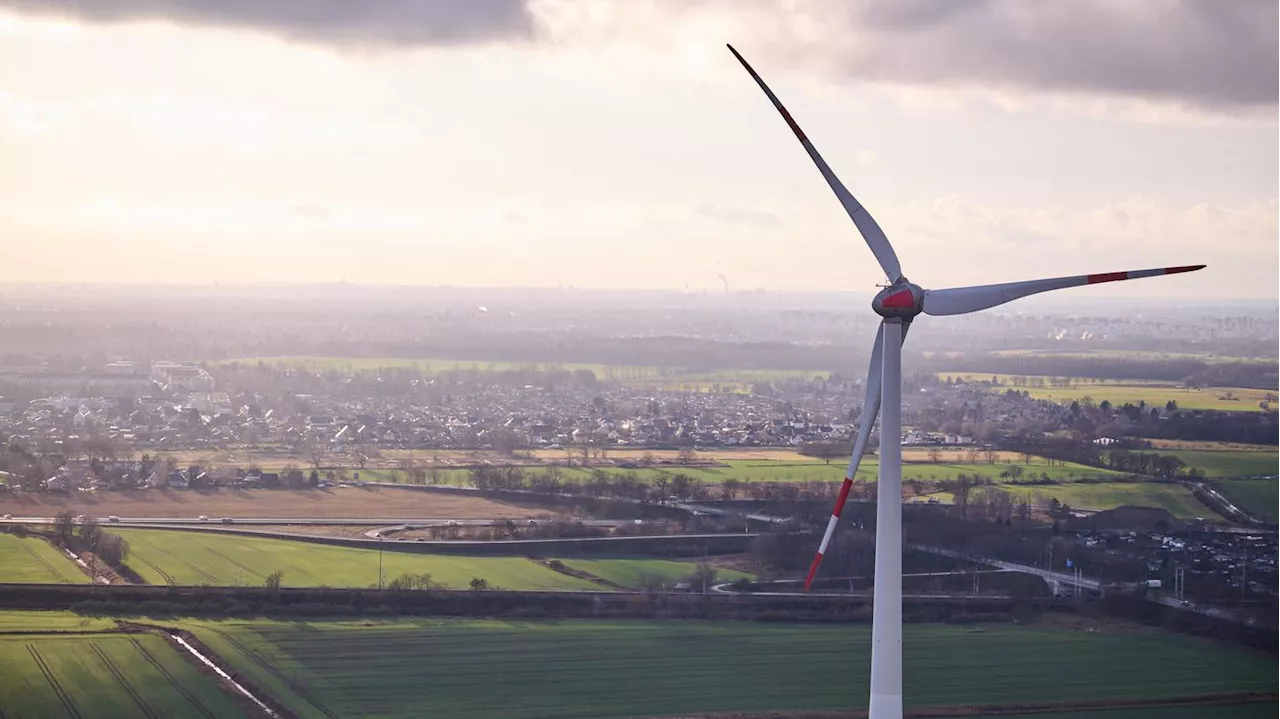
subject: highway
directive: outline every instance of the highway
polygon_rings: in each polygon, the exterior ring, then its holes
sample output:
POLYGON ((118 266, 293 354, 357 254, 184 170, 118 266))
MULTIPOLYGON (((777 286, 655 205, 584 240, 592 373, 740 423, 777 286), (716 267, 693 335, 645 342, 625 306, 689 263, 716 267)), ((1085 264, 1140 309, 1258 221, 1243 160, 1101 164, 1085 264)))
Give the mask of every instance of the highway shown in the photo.
MULTIPOLYGON (((1036 575, 1047 581, 1060 583, 1069 586, 1078 586, 1083 589, 1096 590, 1102 589, 1102 584, 1099 580, 1069 573, 1055 571, 1033 566, 1014 563, 986 557, 975 557, 945 549, 923 545, 909 545, 911 549, 946 556, 976 561, 1002 569, 1036 575)), ((1225 620, 1239 621, 1232 613, 1222 609, 1199 605, 1157 592, 1147 592, 1145 598, 1156 603, 1173 608, 1190 611, 1225 620)))

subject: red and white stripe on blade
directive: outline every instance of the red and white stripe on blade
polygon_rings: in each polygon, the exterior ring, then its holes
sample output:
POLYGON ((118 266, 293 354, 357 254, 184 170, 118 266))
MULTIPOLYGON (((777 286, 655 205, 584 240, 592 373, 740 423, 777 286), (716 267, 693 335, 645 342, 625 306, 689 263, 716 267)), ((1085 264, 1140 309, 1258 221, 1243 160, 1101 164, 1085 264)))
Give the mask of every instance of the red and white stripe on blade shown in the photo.
POLYGON ((834 532, 852 485, 852 478, 856 476, 862 457, 869 442, 871 432, 879 412, 882 392, 883 352, 883 340, 884 330, 882 322, 879 327, 873 344, 866 382, 866 389, 859 431, 852 449, 849 465, 836 504, 824 535, 805 580, 804 589, 808 591, 834 532))
POLYGON ((1054 278, 999 284, 924 291, 923 313, 936 316, 963 314, 990 308, 1030 295, 1064 288, 1190 272, 1202 269, 1207 265, 1173 267, 1104 273, 1054 278))
POLYGON ((805 579, 804 588, 806 592, 810 589, 811 584, 833 534, 846 501, 852 485, 852 477, 845 477, 834 509, 819 547, 805 579))

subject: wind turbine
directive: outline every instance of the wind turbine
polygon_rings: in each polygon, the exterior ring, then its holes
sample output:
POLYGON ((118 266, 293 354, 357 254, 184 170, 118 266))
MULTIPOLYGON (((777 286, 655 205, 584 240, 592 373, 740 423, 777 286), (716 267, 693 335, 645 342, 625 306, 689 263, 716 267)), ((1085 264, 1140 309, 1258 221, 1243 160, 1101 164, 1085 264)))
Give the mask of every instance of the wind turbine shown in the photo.
POLYGON ((882 410, 874 579, 870 719, 900 719, 903 710, 901 589, 902 575, 901 487, 901 347, 912 319, 921 313, 938 316, 965 314, 996 306, 1033 294, 1070 287, 1196 271, 1206 266, 1200 265, 1125 271, 926 291, 905 278, 894 250, 876 221, 842 184, 776 96, 743 57, 730 44, 729 49, 771 101, 796 136, 849 215, 890 282, 873 298, 872 309, 883 318, 873 345, 860 427, 852 452, 851 459, 831 517, 805 581, 805 591, 809 589, 838 522, 878 412, 882 410))

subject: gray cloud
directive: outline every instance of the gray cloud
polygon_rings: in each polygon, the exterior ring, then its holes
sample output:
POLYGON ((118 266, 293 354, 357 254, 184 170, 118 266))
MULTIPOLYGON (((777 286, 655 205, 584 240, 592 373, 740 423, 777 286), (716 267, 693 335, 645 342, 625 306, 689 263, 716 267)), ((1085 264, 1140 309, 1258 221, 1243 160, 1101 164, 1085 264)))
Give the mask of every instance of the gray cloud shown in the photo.
MULTIPOLYGON (((1150 98, 1209 107, 1267 107, 1277 104, 1280 4, 1271 0, 861 0, 656 0, 657 14, 639 14, 649 23, 680 24, 696 10, 739 16, 752 27, 771 22, 773 41, 804 16, 808 31, 794 34, 790 50, 825 58, 847 76, 862 80, 931 85, 966 84, 1150 98), (823 38, 814 39, 813 28, 822 28, 823 38)), ((538 35, 537 0, 0 0, 0 7, 33 14, 56 14, 93 22, 163 19, 182 24, 250 28, 293 40, 334 45, 405 46, 528 40, 538 35)), ((630 8, 619 0, 611 9, 630 8)))
POLYGON ((1278 7, 1276 0, 1145 0, 1138 2, 1091 0, 862 0, 856 3, 819 1, 805 7, 815 18, 826 15, 846 38, 835 51, 841 69, 860 79, 921 84, 973 83, 1057 91, 1098 93, 1177 101, 1202 106, 1263 106, 1277 103, 1278 7))
POLYGON ((457 44, 528 38, 534 35, 534 22, 525 0, 0 0, 0 7, 31 14, 55 15, 102 23, 148 20, 165 20, 186 25, 204 25, 255 29, 291 40, 338 45, 383 46, 403 46, 457 44))

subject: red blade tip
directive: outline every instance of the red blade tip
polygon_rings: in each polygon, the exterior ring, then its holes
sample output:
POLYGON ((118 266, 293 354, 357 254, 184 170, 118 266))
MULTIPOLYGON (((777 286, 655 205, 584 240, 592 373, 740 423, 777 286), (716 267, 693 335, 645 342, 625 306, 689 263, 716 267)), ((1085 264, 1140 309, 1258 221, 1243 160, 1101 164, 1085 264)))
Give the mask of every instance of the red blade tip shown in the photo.
POLYGON ((822 554, 816 554, 806 577, 804 585, 804 591, 808 592, 815 576, 819 565, 822 559, 822 554))

